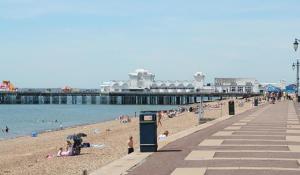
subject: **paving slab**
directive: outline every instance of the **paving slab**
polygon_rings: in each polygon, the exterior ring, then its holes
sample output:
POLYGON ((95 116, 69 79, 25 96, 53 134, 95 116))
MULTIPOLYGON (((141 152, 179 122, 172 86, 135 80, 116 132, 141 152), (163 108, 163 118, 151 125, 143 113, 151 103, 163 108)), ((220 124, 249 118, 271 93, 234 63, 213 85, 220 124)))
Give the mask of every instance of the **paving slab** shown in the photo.
POLYGON ((216 133, 212 136, 231 136, 233 133, 233 131, 220 131, 216 133))
POLYGON ((220 139, 208 139, 204 140, 198 145, 203 146, 214 146, 221 145, 224 140, 220 139))
POLYGON ((240 146, 242 145, 234 146, 227 146, 221 145, 223 146, 200 146, 196 149, 199 150, 212 150, 216 151, 221 150, 229 150, 234 151, 238 150, 245 151, 253 150, 254 151, 258 150, 265 151, 298 151, 298 147, 290 146, 256 146, 240 146))
POLYGON ((264 169, 242 169, 238 168, 240 169, 225 169, 219 170, 207 169, 205 175, 299 175, 299 171, 295 170, 282 170, 264 169))
POLYGON ((289 141, 291 141, 300 142, 300 136, 286 136, 286 140, 289 141))
POLYGON ((300 146, 288 145, 289 150, 292 151, 300 151, 300 146))
POLYGON ((184 159, 187 160, 201 160, 212 159, 214 157, 215 153, 215 151, 193 151, 184 159))
POLYGON ((224 128, 224 130, 240 130, 241 128, 241 126, 231 126, 224 128))
POLYGON ((300 134, 300 130, 287 130, 286 133, 295 133, 300 134))
POLYGON ((170 174, 173 175, 204 175, 206 172, 206 168, 177 168, 170 174))

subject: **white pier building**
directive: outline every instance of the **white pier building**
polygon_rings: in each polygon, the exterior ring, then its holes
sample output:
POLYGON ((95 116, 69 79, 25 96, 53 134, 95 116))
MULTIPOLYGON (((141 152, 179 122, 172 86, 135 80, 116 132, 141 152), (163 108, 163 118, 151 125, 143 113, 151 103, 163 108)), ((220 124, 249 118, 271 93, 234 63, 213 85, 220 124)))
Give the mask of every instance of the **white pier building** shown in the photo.
POLYGON ((129 80, 125 81, 113 81, 103 82, 100 87, 100 92, 118 92, 135 91, 139 91, 163 93, 182 93, 189 92, 212 93, 216 92, 219 93, 260 93, 260 85, 258 81, 254 78, 215 78, 214 85, 208 86, 205 85, 205 75, 201 72, 196 72, 193 77, 193 80, 166 80, 168 81, 155 80, 155 75, 149 71, 144 69, 136 69, 133 73, 129 73, 129 80))
POLYGON ((162 93, 191 92, 215 92, 214 88, 209 86, 205 86, 204 81, 206 76, 201 72, 196 72, 193 77, 193 80, 173 80, 175 81, 169 80, 165 81, 155 80, 155 75, 149 71, 144 69, 136 69, 134 73, 129 73, 129 80, 125 81, 115 81, 103 82, 100 87, 101 92, 113 92, 136 91, 145 91, 162 93))

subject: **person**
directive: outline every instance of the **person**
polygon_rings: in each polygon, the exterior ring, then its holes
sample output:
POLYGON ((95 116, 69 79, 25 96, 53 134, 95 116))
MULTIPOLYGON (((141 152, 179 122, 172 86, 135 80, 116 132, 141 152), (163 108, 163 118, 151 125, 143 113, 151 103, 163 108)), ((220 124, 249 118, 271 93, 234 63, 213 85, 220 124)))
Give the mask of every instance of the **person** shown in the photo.
POLYGON ((169 135, 169 131, 167 129, 164 133, 158 136, 158 140, 161 141, 165 140, 168 136, 169 135))
POLYGON ((157 115, 158 119, 157 122, 158 120, 158 125, 162 126, 161 120, 163 115, 162 112, 163 111, 158 112, 158 117, 157 115))
POLYGON ((59 150, 57 154, 57 157, 66 156, 71 156, 72 154, 72 143, 69 141, 67 141, 67 144, 66 151, 63 151, 63 148, 59 148, 59 150))
POLYGON ((9 129, 7 125, 5 131, 7 134, 9 131, 9 129))
POLYGON ((127 144, 128 144, 128 154, 132 153, 133 152, 134 152, 133 142, 133 138, 134 137, 130 136, 127 144))

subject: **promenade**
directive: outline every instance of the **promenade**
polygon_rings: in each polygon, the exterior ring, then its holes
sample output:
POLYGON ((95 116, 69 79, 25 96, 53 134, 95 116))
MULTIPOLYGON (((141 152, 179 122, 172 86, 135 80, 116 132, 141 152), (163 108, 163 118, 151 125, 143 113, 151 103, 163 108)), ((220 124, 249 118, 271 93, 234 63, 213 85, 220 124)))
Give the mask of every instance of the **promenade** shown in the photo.
POLYGON ((129 175, 189 175, 255 175, 259 174, 270 175, 300 175, 300 125, 297 113, 300 107, 297 103, 295 106, 293 101, 282 101, 275 104, 266 104, 256 108, 247 111, 241 114, 220 122, 168 144, 157 152, 147 157, 144 161, 134 168, 127 171, 129 175))

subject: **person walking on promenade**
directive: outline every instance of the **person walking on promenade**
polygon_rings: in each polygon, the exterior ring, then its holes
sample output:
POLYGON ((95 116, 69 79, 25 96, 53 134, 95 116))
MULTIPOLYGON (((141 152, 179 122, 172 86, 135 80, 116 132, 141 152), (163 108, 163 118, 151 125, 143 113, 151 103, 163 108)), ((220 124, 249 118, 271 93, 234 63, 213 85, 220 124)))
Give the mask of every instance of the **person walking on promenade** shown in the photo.
POLYGON ((128 144, 128 154, 132 153, 133 152, 134 152, 133 142, 133 138, 134 137, 130 136, 127 144, 128 144))
POLYGON ((158 126, 159 124, 162 128, 162 124, 161 121, 163 114, 162 111, 158 112, 157 118, 158 116, 158 118, 157 122, 158 120, 158 126))

